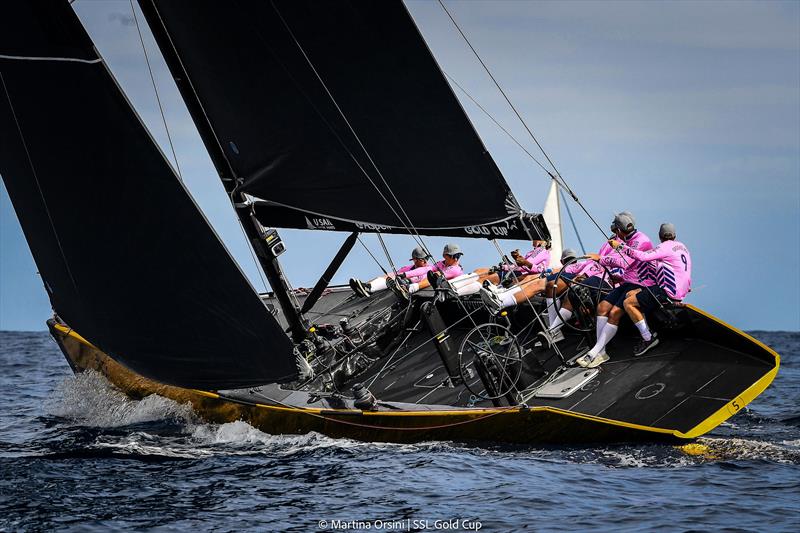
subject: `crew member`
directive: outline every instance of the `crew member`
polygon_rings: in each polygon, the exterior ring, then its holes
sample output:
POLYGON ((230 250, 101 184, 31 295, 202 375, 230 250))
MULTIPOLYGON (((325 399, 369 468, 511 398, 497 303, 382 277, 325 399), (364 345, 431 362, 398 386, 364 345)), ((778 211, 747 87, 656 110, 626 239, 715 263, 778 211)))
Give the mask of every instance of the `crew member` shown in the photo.
MULTIPOLYGON (((576 361, 581 367, 592 368, 597 366, 610 359, 604 348, 617 332, 619 322, 624 314, 624 302, 628 292, 641 287, 648 287, 655 284, 655 268, 651 263, 639 261, 619 252, 615 251, 602 257, 598 254, 587 254, 589 258, 599 262, 603 267, 622 269, 620 285, 604 296, 597 308, 596 318, 597 324, 597 341, 587 354, 576 361)), ((610 228, 619 240, 629 248, 644 251, 652 249, 652 243, 648 236, 635 228, 633 216, 628 212, 623 212, 616 215, 610 228)))
POLYGON ((549 276, 546 291, 547 314, 549 323, 549 330, 552 342, 557 342, 563 339, 563 334, 560 330, 564 323, 572 317, 573 311, 572 302, 568 299, 563 300, 560 311, 555 312, 555 301, 567 288, 570 282, 574 281, 591 288, 591 293, 595 298, 601 285, 610 290, 609 280, 604 279, 605 270, 595 260, 576 261, 577 253, 571 249, 566 249, 562 254, 561 262, 567 266, 563 267, 560 276, 556 274, 549 276), (560 277, 556 287, 555 277, 560 277))
POLYGON ((404 299, 408 299, 410 295, 415 293, 430 286, 428 279, 428 272, 435 273, 449 280, 465 274, 459 262, 463 254, 462 250, 458 244, 451 243, 444 246, 443 253, 443 259, 428 267, 417 269, 412 269, 402 273, 398 273, 397 280, 389 278, 387 280, 387 287, 404 299))
POLYGON ((691 256, 685 244, 676 240, 675 226, 670 223, 665 223, 660 226, 659 232, 660 244, 651 250, 643 251, 632 248, 619 241, 611 240, 611 246, 633 259, 642 262, 655 263, 657 284, 645 289, 639 288, 629 291, 623 303, 625 310, 641 334, 642 340, 634 349, 634 356, 640 356, 658 344, 659 340, 656 333, 652 333, 647 324, 644 314, 655 309, 668 302, 683 300, 691 290, 691 275, 692 263, 691 256))
MULTIPOLYGON (((415 247, 412 252, 411 257, 412 264, 404 266, 397 271, 398 275, 406 275, 408 280, 412 282, 418 282, 424 279, 427 273, 433 266, 428 263, 426 251, 421 247, 415 247), (413 274, 409 276, 408 273, 413 271, 413 274)), ((367 297, 376 292, 387 289, 387 280, 393 278, 396 273, 388 273, 390 274, 378 277, 366 283, 354 278, 350 278, 349 285, 355 294, 362 297, 367 297)))
POLYGON ((550 261, 549 242, 541 240, 532 241, 534 248, 524 256, 520 255, 518 249, 511 253, 516 265, 504 265, 505 269, 498 272, 492 272, 485 276, 481 290, 481 297, 484 303, 492 313, 496 313, 505 308, 524 303, 543 291, 546 286, 547 280, 544 275, 549 271, 548 266, 550 261), (510 286, 498 285, 502 280, 513 281, 510 286))

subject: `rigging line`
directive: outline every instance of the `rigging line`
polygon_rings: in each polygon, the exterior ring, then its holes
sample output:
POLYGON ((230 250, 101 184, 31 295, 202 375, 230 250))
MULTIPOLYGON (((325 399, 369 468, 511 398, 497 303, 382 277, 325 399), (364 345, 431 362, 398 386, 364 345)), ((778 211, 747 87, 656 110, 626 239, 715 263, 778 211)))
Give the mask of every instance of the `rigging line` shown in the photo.
POLYGON ((297 410, 304 414, 327 421, 360 428, 378 430, 401 431, 428 431, 440 429, 445 429, 453 427, 481 421, 498 415, 516 410, 522 411, 522 407, 518 405, 504 407, 486 408, 479 408, 483 411, 489 411, 488 413, 456 422, 447 423, 428 426, 407 427, 399 426, 384 426, 380 425, 359 423, 332 416, 327 416, 299 407, 291 406, 284 404, 279 404, 292 409, 297 410))
POLYGON ((579 233, 574 219, 568 204, 564 195, 563 190, 559 190, 560 195, 562 200, 565 207, 576 237, 582 250, 582 254, 586 256, 586 249, 579 233))
POLYGON ((401 203, 384 177, 380 170, 353 127, 314 65, 310 58, 304 49, 273 1, 270 1, 271 5, 277 14, 285 28, 291 37, 334 105, 350 131, 368 159, 397 205, 399 209, 405 217, 405 221, 399 215, 390 202, 386 198, 371 178, 365 173, 370 182, 398 218, 405 228, 420 245, 429 252, 410 218, 404 209, 401 203))
POLYGON ((56 57, 34 56, 21 56, 0 54, 0 59, 27 61, 43 61, 66 62, 71 62, 89 64, 94 64, 102 62, 102 58, 92 59, 85 59, 65 57, 56 57))
POLYGON ((168 127, 158 89, 155 81, 153 72, 141 31, 135 9, 133 4, 133 0, 129 0, 132 14, 140 41, 151 80, 160 113, 165 129, 170 147, 175 163, 176 169, 179 179, 183 180, 178 160, 171 135, 168 127))
MULTIPOLYGON (((514 279, 516 285, 520 287, 523 294, 526 300, 534 314, 536 320, 542 328, 542 331, 548 332, 549 328, 544 322, 530 299, 525 292, 525 288, 520 283, 520 279, 513 268, 510 272, 514 279)), ((501 248, 496 239, 492 239, 492 241, 504 262, 506 261, 507 256, 501 248)), ((566 361, 556 343, 552 345, 555 351, 563 361, 566 361)), ((510 265, 510 261, 508 266, 516 266, 514 265, 510 265)))
MULTIPOLYGON (((180 66, 183 75, 181 77, 186 81, 194 96, 194 101, 202 113, 209 130, 213 136, 219 149, 219 153, 226 164, 230 173, 231 178, 236 180, 238 177, 231 164, 225 152, 220 139, 213 127, 210 119, 203 105, 185 66, 184 65, 176 46, 158 9, 153 0, 148 0, 152 7, 153 11, 158 17, 159 22, 164 35, 168 40, 173 52, 173 56, 180 66)), ((224 182, 229 180, 223 177, 222 173, 214 163, 224 187, 224 182)), ((233 200, 233 190, 230 194, 232 202, 233 200)))
POLYGON ((466 96, 496 125, 544 171, 549 174, 549 170, 526 148, 518 140, 487 110, 460 84, 444 70, 442 71, 449 80, 466 96))
MULTIPOLYGON (((394 207, 388 200, 383 192, 375 183, 369 174, 361 163, 344 141, 338 132, 305 92, 300 84, 282 62, 275 52, 265 42, 265 46, 269 49, 277 63, 281 66, 286 74, 293 82, 298 91, 304 96, 308 103, 314 110, 320 119, 324 123, 364 176, 377 192, 380 197, 388 206, 391 211, 397 218, 404 229, 411 234, 408 226, 394 207)), ((270 202, 287 207, 298 208, 270 200, 270 202)), ((313 213, 322 216, 331 216, 323 213, 313 213)), ((299 43, 295 42, 301 50, 299 43)), ((310 65, 310 60, 306 59, 310 65)))
POLYGON ((549 163, 555 172, 560 176, 560 174, 552 161, 538 141, 507 95, 473 46, 451 14, 444 4, 442 0, 438 0, 438 2, 460 34, 493 82, 527 131, 549 163))
MULTIPOLYGON (((280 19, 284 27, 296 45, 342 118, 380 178, 388 191, 405 217, 405 221, 399 216, 392 205, 369 176, 366 172, 365 175, 400 221, 409 233, 425 251, 427 255, 433 256, 391 187, 384 177, 377 165, 328 87, 299 41, 296 37, 273 1, 269 3, 280 19)), ((470 318, 473 324, 477 329, 477 325, 461 300, 457 298, 459 304, 462 309, 470 318)), ((445 279, 445 284, 450 287, 449 282, 445 279)))
MULTIPOLYGON (((468 312, 467 316, 463 316, 455 321, 450 325, 445 327, 439 334, 448 332, 464 321, 468 319, 474 324, 475 323, 471 316, 482 311, 482 308, 478 308, 468 312)), ((438 336, 434 335, 429 338, 415 347, 415 348, 401 356, 396 362, 397 363, 411 356, 417 351, 428 344, 436 340, 438 336)), ((382 372, 386 367, 384 366, 380 372, 382 372)), ((419 320, 415 325, 415 327, 419 324, 419 320)), ((373 378, 373 383, 375 379, 373 378)))
POLYGON ((380 232, 376 232, 377 236, 389 263, 396 276, 397 274, 397 269, 395 264, 389 252, 382 235, 380 232))
POLYGON ((381 263, 379 262, 375 256, 363 241, 362 242, 361 236, 358 236, 357 239, 367 252, 372 258, 381 270, 386 275, 388 275, 388 273, 381 263))
MULTIPOLYGON (((49 208, 41 187, 35 167, 18 119, 2 72, 0 72, 0 78, 9 106, 10 110, 19 134, 20 140, 23 146, 41 200, 64 263, 64 266, 71 280, 76 293, 80 297, 80 292, 77 285, 70 268, 60 239, 49 208)), ((41 276, 48 294, 52 292, 50 287, 46 280, 41 276)))
POLYGON ((262 271, 261 266, 254 252, 253 247, 250 243, 243 225, 241 220, 237 215, 237 219, 241 231, 252 259, 255 265, 257 271, 264 287, 265 292, 267 292, 269 287, 262 271))
MULTIPOLYGON (((561 181, 565 189, 569 192, 571 196, 600 231, 605 235, 604 231, 580 201, 577 196, 569 186, 554 164, 529 127, 489 69, 442 1, 438 0, 438 2, 482 66, 502 95, 532 139, 553 169, 555 173, 561 181)), ((556 178, 552 173, 551 177, 556 178)))
MULTIPOLYGON (((297 390, 301 390, 308 385, 317 379, 322 375, 326 373, 331 373, 331 371, 334 367, 343 363, 352 356, 361 353, 363 348, 375 342, 374 339, 369 338, 355 346, 353 349, 346 353, 336 352, 342 356, 336 359, 326 366, 318 370, 314 369, 315 375, 307 379, 295 387, 297 390)), ((361 328, 371 324, 373 320, 372 318, 364 323, 361 328)), ((413 333, 416 327, 420 323, 418 321, 409 333, 409 337, 413 333)), ((408 340, 408 335, 399 346, 397 350, 408 340)), ((367 387, 371 386, 370 383, 367 387)))
MULTIPOLYGON (((517 117, 532 139, 551 166, 565 188, 576 203, 582 210, 602 234, 606 237, 606 233, 590 213, 567 183, 554 164, 529 127, 489 69, 467 37, 444 4, 442 0, 438 0, 438 2, 482 66, 517 117)), ((626 265, 631 264, 621 251, 615 250, 626 265)), ((554 180, 556 176, 548 172, 554 180)), ((648 288, 648 292, 652 295, 652 291, 648 288)))
MULTIPOLYGON (((397 213, 382 193, 381 196, 410 234, 426 252, 431 257, 430 251, 391 187, 384 177, 374 160, 348 119, 306 52, 273 1, 269 2, 280 19, 284 27, 305 59, 311 69, 354 137, 397 205, 405 217, 405 222, 397 213)), ((478 326, 462 301, 457 297, 458 303, 464 312, 468 314, 474 326, 478 326)), ((380 194, 381 191, 370 177, 365 173, 370 182, 380 194)), ((445 279, 445 285, 450 286, 449 281, 445 279)))
POLYGON ((372 386, 378 378, 384 371, 394 359, 394 358, 401 348, 403 348, 408 340, 414 332, 416 327, 421 323, 419 319, 416 324, 411 328, 408 333, 398 345, 396 349, 392 353, 379 371, 375 373, 371 380, 366 386, 368 388, 372 386))

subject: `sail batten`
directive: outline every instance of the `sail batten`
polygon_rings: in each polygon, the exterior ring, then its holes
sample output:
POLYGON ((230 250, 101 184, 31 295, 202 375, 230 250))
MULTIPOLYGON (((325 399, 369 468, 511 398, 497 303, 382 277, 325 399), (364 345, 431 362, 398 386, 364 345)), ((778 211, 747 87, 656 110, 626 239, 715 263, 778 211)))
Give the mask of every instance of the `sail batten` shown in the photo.
POLYGON ((116 360, 140 374, 163 383, 203 389, 235 388, 296 379, 292 344, 222 245, 98 56, 87 34, 66 1, 5 3, 0 9, 0 55, 21 57, 76 58, 81 61, 29 61, 0 57, 3 88, 0 97, 0 171, 53 307, 59 318, 116 360))
POLYGON ((510 233, 489 236, 528 239, 530 234, 544 236, 548 230, 541 220, 521 211, 509 187, 472 126, 402 2, 354 0, 328 2, 276 0, 272 2, 223 2, 204 0, 190 4, 160 0, 138 0, 167 60, 198 127, 214 131, 203 140, 230 168, 220 174, 239 181, 237 189, 265 202, 256 214, 265 226, 331 229, 304 223, 305 213, 317 213, 323 220, 356 221, 369 233, 371 227, 400 227, 405 234, 424 227, 427 234, 486 238, 473 227, 494 227, 510 233), (518 221, 515 230, 505 221, 511 217, 518 221))

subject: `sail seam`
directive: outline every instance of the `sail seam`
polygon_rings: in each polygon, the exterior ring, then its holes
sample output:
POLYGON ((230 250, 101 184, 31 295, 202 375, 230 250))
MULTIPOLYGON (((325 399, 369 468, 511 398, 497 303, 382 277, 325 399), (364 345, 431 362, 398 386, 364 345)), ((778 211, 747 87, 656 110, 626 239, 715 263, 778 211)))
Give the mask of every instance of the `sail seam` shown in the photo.
POLYGON ((93 59, 85 59, 65 57, 32 56, 21 56, 0 54, 0 59, 27 61, 44 61, 67 62, 71 62, 89 64, 94 64, 103 62, 101 58, 93 59))

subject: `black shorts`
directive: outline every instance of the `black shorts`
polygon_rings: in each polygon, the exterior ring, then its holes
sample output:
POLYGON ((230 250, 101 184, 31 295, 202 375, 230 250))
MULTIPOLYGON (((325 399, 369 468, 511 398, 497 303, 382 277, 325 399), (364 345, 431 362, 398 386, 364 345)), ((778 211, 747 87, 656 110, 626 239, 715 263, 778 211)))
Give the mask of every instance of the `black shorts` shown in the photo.
POLYGON ((636 296, 637 301, 642 312, 646 313, 654 310, 660 307, 659 303, 663 305, 671 301, 664 289, 658 286, 650 286, 652 287, 642 289, 636 296))
POLYGON ((593 301, 598 301, 598 295, 599 289, 603 289, 603 291, 608 292, 612 291, 612 286, 600 276, 592 276, 580 282, 583 286, 591 287, 591 296, 593 301))
MULTIPOLYGON (((572 280, 575 276, 575 274, 570 273, 566 272, 562 272, 561 274, 560 272, 560 279, 566 280, 567 281, 572 280)), ((553 273, 546 276, 546 280, 549 281, 555 281, 556 279, 559 275, 559 273, 553 273)))
POLYGON ((634 290, 643 288, 639 285, 627 282, 614 289, 609 293, 605 295, 602 301, 606 301, 610 303, 614 306, 622 308, 623 307, 623 303, 626 298, 627 293, 634 290))

